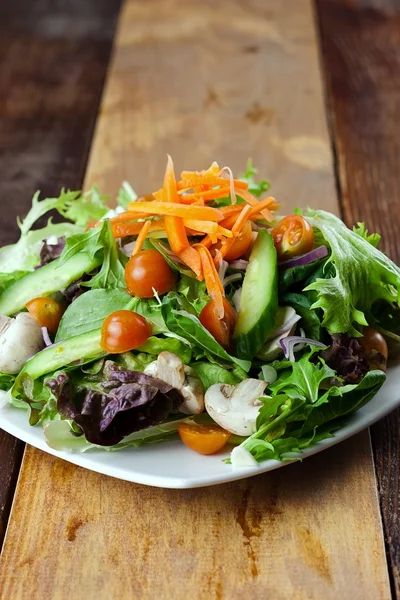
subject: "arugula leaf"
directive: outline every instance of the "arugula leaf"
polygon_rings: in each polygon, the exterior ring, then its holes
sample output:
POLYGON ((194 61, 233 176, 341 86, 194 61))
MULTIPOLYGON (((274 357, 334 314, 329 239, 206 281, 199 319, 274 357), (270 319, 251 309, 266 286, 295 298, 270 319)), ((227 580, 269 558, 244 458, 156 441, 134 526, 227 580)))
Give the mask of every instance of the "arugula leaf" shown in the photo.
POLYGON ((205 281, 204 282, 182 274, 177 286, 177 292, 186 298, 197 314, 199 314, 206 304, 210 303, 210 298, 207 293, 205 281))
POLYGON ((249 158, 246 165, 246 170, 244 174, 240 178, 241 181, 248 183, 249 187, 249 192, 258 198, 260 196, 270 188, 270 182, 267 180, 262 180, 258 182, 254 179, 254 175, 256 175, 258 171, 253 166, 251 157, 249 158))
POLYGON ((200 348, 203 352, 207 352, 218 358, 223 363, 234 363, 238 365, 247 372, 252 364, 248 361, 242 360, 228 354, 218 343, 215 339, 202 325, 196 315, 184 309, 180 298, 176 293, 170 293, 164 297, 162 303, 162 313, 166 324, 169 330, 188 340, 194 346, 200 348))
POLYGON ((328 264, 332 264, 335 270, 335 275, 326 279, 319 279, 306 287, 305 291, 312 290, 317 292, 317 301, 312 305, 312 309, 321 308, 324 314, 322 325, 332 333, 346 333, 357 338, 361 335, 356 326, 363 325, 368 325, 368 318, 371 318, 371 308, 374 301, 385 300, 390 303, 400 302, 400 269, 386 256, 358 234, 348 229, 340 219, 330 213, 308 209, 305 214, 312 226, 320 230, 331 250, 331 255, 328 259, 328 264))
POLYGON ((365 228, 365 224, 361 222, 357 222, 357 227, 353 225, 353 232, 359 235, 373 246, 376 248, 378 245, 381 239, 381 235, 377 233, 369 234, 367 229, 365 228))
POLYGON ((284 293, 288 289, 296 287, 300 283, 308 279, 313 275, 318 273, 319 278, 320 277, 324 276, 326 259, 319 259, 317 261, 303 265, 288 268, 280 272, 278 281, 279 291, 280 294, 284 293))
POLYGON ((110 222, 107 218, 100 226, 93 228, 88 231, 67 237, 65 247, 60 257, 60 268, 70 258, 79 252, 84 251, 93 259, 99 252, 103 252, 103 259, 100 271, 89 281, 82 283, 85 287, 91 287, 95 289, 102 288, 120 288, 125 289, 124 266, 125 259, 118 250, 111 228, 110 222))
POLYGON ((104 256, 101 268, 97 274, 93 276, 91 280, 81 285, 95 289, 102 288, 117 288, 126 289, 125 276, 125 272, 124 267, 129 259, 119 251, 112 232, 110 221, 108 219, 103 222, 102 228, 102 239, 104 256))
POLYGON ((322 382, 327 379, 334 378, 336 375, 335 371, 325 364, 320 357, 318 362, 314 363, 310 360, 315 353, 319 350, 313 349, 311 352, 303 354, 298 361, 291 363, 292 372, 288 375, 284 377, 279 377, 274 383, 269 386, 273 394, 284 394, 288 397, 293 399, 298 398, 303 398, 309 402, 313 403, 317 402, 319 394, 319 389, 322 382))

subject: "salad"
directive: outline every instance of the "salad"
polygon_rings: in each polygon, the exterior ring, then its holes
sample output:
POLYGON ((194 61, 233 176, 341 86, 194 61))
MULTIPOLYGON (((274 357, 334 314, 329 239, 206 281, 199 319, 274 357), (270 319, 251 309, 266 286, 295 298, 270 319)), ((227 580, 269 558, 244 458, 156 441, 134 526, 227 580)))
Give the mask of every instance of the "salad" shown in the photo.
POLYGON ((249 160, 245 174, 236 180, 228 167, 220 168, 215 162, 205 171, 183 171, 177 180, 170 156, 161 189, 139 198, 125 181, 113 210, 95 187, 86 193, 62 190, 59 197, 40 200, 36 193, 26 219, 18 222, 21 232, 18 242, 0 249, 0 388, 4 397, 16 408, 26 410, 30 426, 42 425, 47 443, 54 449, 77 451, 99 448, 110 450, 178 439, 195 451, 211 455, 230 443, 232 465, 243 466, 274 458, 282 461, 333 434, 351 414, 372 399, 384 382, 388 353, 394 354, 400 340, 400 269, 377 248, 381 236, 369 233, 361 222, 350 231, 338 217, 322 210, 303 209, 278 217, 279 204, 268 194, 269 182, 255 180, 256 171, 249 160), (66 221, 33 228, 39 219, 55 209, 66 221))

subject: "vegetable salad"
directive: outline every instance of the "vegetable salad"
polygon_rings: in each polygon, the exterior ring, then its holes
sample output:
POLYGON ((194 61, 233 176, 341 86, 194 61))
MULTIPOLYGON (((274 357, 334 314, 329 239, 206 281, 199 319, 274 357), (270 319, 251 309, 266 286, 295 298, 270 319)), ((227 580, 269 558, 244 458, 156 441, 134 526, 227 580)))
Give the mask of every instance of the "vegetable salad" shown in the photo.
POLYGON ((80 451, 101 447, 108 450, 178 439, 198 453, 215 454, 228 443, 233 466, 249 466, 271 458, 283 460, 333 434, 349 416, 370 400, 384 383, 388 356, 395 353, 400 339, 400 269, 377 248, 381 236, 369 233, 361 223, 350 231, 339 218, 322 210, 296 210, 293 215, 278 216, 279 204, 268 194, 269 182, 255 180, 256 171, 249 160, 245 174, 236 179, 228 167, 220 168, 215 162, 206 171, 183 171, 178 179, 169 156, 162 188, 139 198, 127 182, 123 184, 112 210, 96 187, 85 193, 62 190, 59 197, 39 200, 39 192, 33 198, 31 211, 19 225, 21 233, 18 243, 0 248, 0 388, 14 407, 26 410, 30 425, 42 425, 47 443, 54 449, 80 451), (55 209, 66 221, 33 229, 38 219, 55 209))

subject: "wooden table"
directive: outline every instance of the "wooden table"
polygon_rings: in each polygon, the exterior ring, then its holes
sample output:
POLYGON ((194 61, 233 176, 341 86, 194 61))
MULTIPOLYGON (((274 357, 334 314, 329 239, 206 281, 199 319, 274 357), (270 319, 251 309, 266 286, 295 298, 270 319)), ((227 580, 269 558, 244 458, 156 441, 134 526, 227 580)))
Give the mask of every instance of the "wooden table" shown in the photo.
MULTIPOLYGON (((119 0, 72 0, 66 2, 15 0, 0 7, 0 62, 1 244, 13 241, 17 234, 14 217, 27 211, 32 193, 39 187, 45 195, 56 194, 62 185, 76 189, 97 182, 102 190, 114 194, 123 179, 129 179, 140 193, 159 186, 168 151, 179 168, 206 168, 213 159, 241 171, 248 156, 273 180, 273 193, 288 209, 306 203, 339 212, 349 224, 363 219, 369 228, 383 233, 383 249, 394 259, 400 259, 400 181, 397 173, 400 157, 400 1, 394 0, 298 0, 126 0, 121 10, 119 0)), ((0 600, 206 599, 377 600, 400 597, 399 490, 399 412, 395 412, 368 431, 302 463, 242 482, 191 491, 153 489, 108 478, 55 459, 0 433, 0 542, 4 540, 0 569, 0 600)))

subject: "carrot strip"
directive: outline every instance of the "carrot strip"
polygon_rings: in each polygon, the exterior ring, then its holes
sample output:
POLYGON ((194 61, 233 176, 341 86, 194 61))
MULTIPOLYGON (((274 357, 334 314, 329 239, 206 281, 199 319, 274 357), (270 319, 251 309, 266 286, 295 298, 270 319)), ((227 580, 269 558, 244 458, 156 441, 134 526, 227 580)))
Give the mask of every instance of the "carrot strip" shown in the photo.
MULTIPOLYGON (((237 195, 243 199, 252 206, 257 207, 257 212, 261 212, 265 219, 270 222, 273 221, 273 216, 271 212, 267 209, 263 209, 259 211, 258 208, 260 201, 256 198, 247 190, 243 190, 237 189, 237 195)), ((272 200, 275 202, 275 199, 272 200)))
POLYGON ((219 318, 222 319, 224 315, 224 306, 223 301, 224 293, 224 289, 220 279, 210 252, 206 247, 200 244, 196 244, 195 247, 200 256, 204 277, 208 293, 215 303, 217 313, 219 318))
POLYGON ((222 219, 222 215, 218 209, 206 206, 193 206, 181 205, 179 201, 175 202, 167 201, 162 202, 155 201, 151 202, 134 202, 128 204, 128 210, 132 213, 138 212, 155 215, 161 215, 185 218, 189 218, 214 221, 218 221, 222 219))
MULTIPOLYGON (((166 214, 164 221, 168 239, 171 249, 174 253, 178 255, 185 249, 189 247, 189 243, 183 222, 183 219, 176 215, 166 214)), ((159 206, 168 205, 177 205, 179 208, 179 198, 177 193, 175 176, 173 162, 169 154, 164 179, 163 192, 161 196, 162 201, 157 203, 159 206)), ((151 205, 155 203, 148 203, 151 205)))
MULTIPOLYGON (((140 234, 141 230, 143 226, 143 222, 134 222, 130 223, 112 223, 112 228, 113 234, 115 238, 121 238, 140 234)), ((147 221, 149 224, 149 232, 160 231, 165 231, 165 225, 164 220, 158 220, 156 221, 147 221)))
POLYGON ((110 219, 112 225, 113 224, 118 223, 133 222, 134 220, 141 219, 145 219, 149 218, 149 214, 143 213, 135 213, 132 211, 126 211, 110 219))
POLYGON ((181 260, 194 271, 198 280, 202 280, 204 279, 202 266, 200 256, 198 252, 191 246, 188 246, 178 255, 181 260))
POLYGON ((210 200, 221 198, 228 197, 230 193, 229 183, 228 181, 228 186, 217 189, 206 190, 204 191, 186 194, 184 195, 180 193, 179 195, 181 200, 194 200, 200 197, 202 197, 205 201, 210 200))
POLYGON ((209 235, 206 235, 199 243, 204 246, 208 249, 210 249, 213 244, 213 243, 209 235))
POLYGON ((229 230, 219 226, 217 223, 208 221, 192 219, 184 219, 185 227, 199 232, 211 234, 218 234, 223 235, 227 237, 232 237, 232 232, 229 230))
POLYGON ((137 238, 132 252, 132 256, 134 256, 139 253, 142 249, 143 245, 151 226, 151 221, 145 221, 142 225, 141 231, 140 232, 137 238))
MULTIPOLYGON (((231 230, 233 234, 240 233, 243 226, 248 219, 251 211, 251 207, 247 205, 242 208, 241 212, 237 218, 231 230)), ((221 245, 220 251, 221 253, 220 257, 224 258, 226 254, 231 247, 235 240, 234 236, 232 239, 227 239, 225 243, 221 245)), ((219 255, 217 255, 214 260, 217 265, 219 262, 219 255)))

